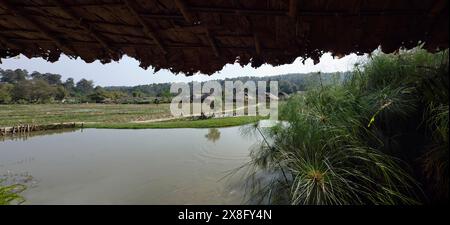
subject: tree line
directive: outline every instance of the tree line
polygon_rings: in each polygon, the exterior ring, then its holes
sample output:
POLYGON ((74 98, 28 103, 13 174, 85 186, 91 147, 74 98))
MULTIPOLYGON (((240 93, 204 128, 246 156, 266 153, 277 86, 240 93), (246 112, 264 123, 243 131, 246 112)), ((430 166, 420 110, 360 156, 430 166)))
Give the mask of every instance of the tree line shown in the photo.
POLYGON ((118 96, 122 93, 109 92, 98 86, 95 87, 93 80, 82 79, 77 82, 72 78, 69 78, 64 81, 61 80, 62 76, 59 74, 34 72, 30 73, 26 70, 19 69, 13 70, 6 70, 0 69, 0 104, 21 103, 40 103, 63 102, 70 100, 74 103, 85 102, 96 102, 105 98, 118 96))
MULTIPOLYGON (((11 70, 10 69, 4 70, 0 68, 0 104, 13 104, 66 103, 112 103, 135 104, 145 104, 166 102, 170 102, 171 97, 173 96, 170 92, 171 83, 167 83, 140 85, 131 87, 123 86, 113 86, 107 87, 95 86, 93 80, 82 79, 77 82, 72 78, 68 78, 64 82, 60 74, 34 72, 30 73, 26 70, 21 69, 11 70)), ((238 80, 245 82, 249 80, 254 81, 270 81, 275 80, 279 82, 279 91, 290 94, 306 90, 308 86, 317 86, 317 84, 325 84, 331 82, 335 82, 336 79, 344 80, 348 73, 308 73, 306 74, 291 74, 263 77, 248 77, 228 78, 224 80, 217 80, 223 85, 225 81, 234 81, 238 80)))

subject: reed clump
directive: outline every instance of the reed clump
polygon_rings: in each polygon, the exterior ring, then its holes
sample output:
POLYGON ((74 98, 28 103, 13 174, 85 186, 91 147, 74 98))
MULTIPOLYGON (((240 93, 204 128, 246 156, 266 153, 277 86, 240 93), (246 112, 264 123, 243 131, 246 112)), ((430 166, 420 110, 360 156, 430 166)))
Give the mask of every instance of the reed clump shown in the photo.
POLYGON ((412 50, 391 54, 376 53, 366 62, 356 65, 352 75, 330 85, 318 85, 311 87, 307 93, 290 98, 280 111, 280 116, 287 122, 265 130, 260 130, 265 140, 252 149, 252 160, 246 165, 249 199, 252 203, 321 205, 330 204, 411 204, 436 203, 448 200, 448 112, 449 108, 448 103, 448 50, 432 54, 418 47, 412 50))

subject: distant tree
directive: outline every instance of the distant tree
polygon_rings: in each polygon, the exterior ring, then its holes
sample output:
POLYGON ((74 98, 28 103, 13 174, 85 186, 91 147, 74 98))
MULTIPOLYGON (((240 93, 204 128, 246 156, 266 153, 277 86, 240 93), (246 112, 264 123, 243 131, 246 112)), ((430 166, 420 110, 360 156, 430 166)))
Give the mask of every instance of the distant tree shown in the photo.
POLYGON ((32 79, 41 79, 43 77, 42 74, 36 71, 35 71, 31 73, 30 76, 32 79))
POLYGON ((89 94, 93 92, 94 90, 94 84, 92 80, 81 79, 80 81, 76 83, 76 88, 77 92, 81 93, 82 94, 89 94))
POLYGON ((64 88, 68 91, 70 92, 74 90, 75 88, 75 83, 73 78, 68 78, 63 84, 64 88))
POLYGON ((63 87, 65 86, 60 85, 56 87, 55 90, 54 96, 55 100, 61 101, 62 100, 66 98, 69 94, 66 88, 63 87))
POLYGON ((92 94, 88 95, 88 97, 90 100, 90 101, 98 103, 102 103, 107 99, 111 97, 108 92, 101 87, 99 86, 97 86, 92 94))
POLYGON ((48 102, 54 97, 56 88, 52 86, 47 82, 44 80, 39 79, 37 80, 33 80, 32 85, 31 102, 37 102, 44 103, 48 102))
POLYGON ((165 102, 170 102, 171 100, 172 94, 171 94, 169 89, 165 89, 167 90, 163 90, 160 96, 163 97, 165 102))
POLYGON ((14 85, 11 91, 11 96, 14 101, 19 102, 42 103, 50 102, 49 101, 56 96, 57 88, 49 84, 44 80, 38 79, 36 80, 27 80, 21 81, 14 85))
POLYGON ((104 91, 104 88, 100 87, 102 86, 97 85, 96 87, 95 85, 94 91, 98 92, 99 91, 104 91))
POLYGON ((61 85, 62 83, 61 79, 61 75, 57 74, 55 74, 47 73, 43 75, 44 80, 48 82, 51 85, 61 85))
POLYGON ((138 90, 132 92, 132 96, 136 98, 137 97, 143 97, 144 95, 144 93, 138 90))
POLYGON ((0 83, 0 104, 6 104, 10 103, 12 99, 11 94, 11 92, 14 87, 12 84, 4 83, 0 83))
POLYGON ((11 89, 11 94, 12 100, 17 102, 21 100, 23 101, 27 101, 28 102, 32 100, 32 87, 33 89, 32 81, 28 80, 24 80, 15 84, 12 90, 11 89))
POLYGON ((53 74, 49 73, 42 74, 38 72, 34 71, 36 72, 31 73, 30 77, 34 80, 43 80, 47 82, 48 84, 53 85, 61 85, 62 83, 61 79, 61 75, 57 74, 53 74))
POLYGON ((15 84, 21 81, 26 80, 29 76, 27 71, 25 70, 18 69, 14 70, 1 70, 0 73, 1 79, 0 77, 0 82, 15 84))
POLYGON ((289 82, 284 80, 280 80, 279 83, 279 90, 281 91, 289 94, 293 92, 294 90, 294 89, 293 85, 289 82))
POLYGON ((127 97, 128 96, 127 93, 126 93, 119 91, 108 91, 109 95, 111 99, 116 100, 127 97))

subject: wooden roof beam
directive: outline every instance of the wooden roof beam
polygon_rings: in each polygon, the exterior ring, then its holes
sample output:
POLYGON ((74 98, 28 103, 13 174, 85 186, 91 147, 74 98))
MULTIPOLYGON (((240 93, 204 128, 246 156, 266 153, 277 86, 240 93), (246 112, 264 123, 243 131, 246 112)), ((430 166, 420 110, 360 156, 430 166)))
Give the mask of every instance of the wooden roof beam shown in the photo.
MULTIPOLYGON (((71 8, 95 8, 108 6, 109 7, 122 7, 123 5, 122 3, 118 2, 111 2, 107 3, 84 3, 66 4, 66 5, 71 8)), ((14 4, 18 7, 25 8, 34 8, 32 9, 41 8, 39 9, 46 8, 58 8, 59 6, 52 3, 51 4, 47 4, 50 2, 46 2, 43 4, 36 5, 32 5, 21 3, 14 4)))
MULTIPOLYGON (((207 49, 212 47, 209 45, 191 45, 191 43, 180 43, 176 44, 170 45, 165 46, 169 49, 181 49, 185 48, 192 49, 207 49)), ((113 45, 116 46, 128 47, 145 48, 153 48, 158 46, 152 43, 153 44, 144 43, 122 42, 114 42, 113 45)), ((50 44, 54 42, 47 39, 34 39, 18 38, 14 38, 9 40, 18 43, 50 44)), ((71 42, 76 46, 80 46, 82 47, 91 46, 98 47, 97 42, 93 41, 87 41, 75 40, 71 42)), ((254 50, 254 46, 221 46, 221 48, 228 49, 237 49, 250 50, 254 50)), ((267 49, 270 50, 282 50, 280 49, 267 49)))
POLYGON ((5 39, 0 36, 0 47, 1 47, 6 49, 6 47, 7 49, 6 44, 8 44, 8 40, 7 42, 6 39, 5 39))
POLYGON ((447 3, 447 0, 439 0, 435 2, 430 10, 429 15, 430 13, 430 16, 434 17, 440 13, 445 7, 447 3))
POLYGON ((27 17, 27 14, 20 9, 12 5, 6 0, 0 0, 0 6, 8 10, 16 16, 21 18, 23 20, 34 27, 43 35, 47 38, 51 40, 58 48, 67 54, 69 54, 78 55, 74 49, 68 46, 66 46, 64 42, 58 38, 54 37, 54 36, 49 29, 44 26, 33 20, 27 17))
POLYGON ((261 43, 259 38, 257 34, 254 34, 254 38, 255 48, 257 55, 261 55, 262 51, 261 43))
POLYGON ((289 3, 289 11, 288 13, 289 17, 293 18, 293 19, 297 17, 298 11, 298 0, 290 0, 289 3))
POLYGON ((193 17, 189 11, 187 6, 183 0, 175 0, 175 4, 179 10, 180 11, 187 22, 193 24, 194 22, 194 21, 193 17))
MULTIPOLYGON (((363 39, 365 34, 365 30, 364 28, 367 21, 363 17, 363 19, 360 18, 356 21, 358 21, 354 29, 355 31, 353 35, 352 36, 352 43, 350 43, 354 46, 359 46, 359 43, 362 43, 362 39, 363 39)), ((354 0, 354 5, 351 9, 351 13, 354 14, 359 14, 364 3, 364 0, 354 0)), ((351 24, 354 25, 356 24, 351 24)))
POLYGON ((215 56, 218 57, 220 56, 219 49, 217 46, 216 42, 213 36, 209 30, 207 28, 206 33, 207 37, 210 44, 213 50, 215 56))
POLYGON ((98 34, 93 30, 92 26, 81 17, 72 9, 66 5, 63 1, 59 0, 52 0, 52 2, 56 5, 74 21, 78 21, 77 25, 81 28, 99 43, 104 48, 108 51, 109 55, 114 59, 118 59, 120 56, 115 49, 114 49, 108 44, 107 40, 98 34))
POLYGON ((179 19, 183 20, 184 18, 184 16, 183 15, 175 14, 163 14, 145 13, 140 13, 139 16, 143 18, 154 19, 165 19, 170 20, 179 19))
POLYGON ((435 25, 438 18, 442 11, 445 7, 446 6, 448 1, 446 0, 438 0, 436 1, 435 1, 429 10, 428 14, 427 15, 429 19, 428 20, 426 23, 427 28, 428 26, 427 34, 426 34, 424 42, 427 43, 429 42, 431 38, 432 38, 430 34, 432 33, 435 28, 435 25))
POLYGON ((358 15, 361 10, 361 7, 364 1, 365 0, 355 0, 353 6, 352 11, 351 9, 351 14, 356 15, 358 15))
MULTIPOLYGON (((329 17, 344 16, 348 17, 371 16, 377 17, 394 16, 399 16, 406 15, 404 16, 415 15, 422 15, 428 12, 424 10, 410 10, 392 9, 387 10, 371 10, 359 11, 356 13, 350 12, 347 10, 310 10, 296 11, 296 16, 309 17, 320 17, 325 16, 329 17)), ((282 17, 289 16, 289 11, 283 10, 275 10, 271 9, 266 10, 260 9, 244 9, 234 8, 212 7, 202 7, 195 6, 187 8, 191 11, 194 11, 200 13, 214 13, 226 15, 245 16, 267 16, 282 17)), ((332 4, 327 2, 327 6, 328 5, 332 4)), ((332 3, 332 0, 328 1, 332 3)))
POLYGON ((196 12, 209 13, 229 14, 230 15, 254 15, 273 16, 287 16, 288 12, 284 10, 267 10, 247 9, 233 8, 213 7, 190 7, 189 9, 196 12))
MULTIPOLYGON (((184 17, 187 22, 193 24, 194 22, 193 16, 192 15, 189 11, 188 7, 183 0, 174 0, 177 7, 180 11, 181 13, 184 17)), ((220 56, 219 48, 218 47, 215 39, 208 28, 206 26, 205 28, 206 36, 211 47, 213 51, 215 56, 218 57, 220 56)))
POLYGON ((163 54, 167 54, 167 50, 161 41, 156 35, 157 34, 153 33, 149 27, 144 20, 143 20, 130 1, 131 0, 124 0, 125 3, 128 9, 134 16, 138 21, 143 28, 143 33, 151 39, 153 39, 163 53, 163 54))
MULTIPOLYGON (((252 33, 253 33, 253 37, 254 45, 256 53, 258 56, 261 55, 262 51, 261 42, 259 36, 254 31, 253 25, 246 15, 240 15, 240 17, 239 17, 246 28, 248 30, 252 33)), ((238 0, 235 0, 232 2, 234 7, 236 7, 241 8, 242 6, 238 0)))
POLYGON ((8 48, 8 45, 12 47, 14 49, 15 49, 19 50, 20 48, 20 46, 12 42, 1 36, 0 37, 0 44, 2 47, 3 45, 5 49, 8 48))

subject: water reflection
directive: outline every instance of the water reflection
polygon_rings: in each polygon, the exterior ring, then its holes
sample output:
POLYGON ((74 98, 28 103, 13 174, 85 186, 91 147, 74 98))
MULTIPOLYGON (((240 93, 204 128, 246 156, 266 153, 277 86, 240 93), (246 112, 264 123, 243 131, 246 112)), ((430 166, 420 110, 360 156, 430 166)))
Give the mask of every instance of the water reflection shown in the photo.
POLYGON ((208 134, 204 136, 206 137, 208 141, 215 143, 216 141, 220 139, 220 135, 221 135, 220 131, 216 128, 212 128, 208 130, 208 134))
POLYGON ((238 174, 227 179, 222 179, 229 171, 239 167, 249 161, 249 149, 256 140, 241 137, 238 127, 213 129, 164 129, 130 130, 86 129, 82 131, 69 130, 35 133, 24 136, 6 137, 0 144, 0 178, 7 178, 12 182, 26 183, 29 188, 23 193, 27 204, 241 204, 243 198, 242 177, 238 174))
POLYGON ((8 140, 17 141, 26 141, 31 138, 40 136, 44 136, 60 134, 65 133, 75 132, 79 130, 81 130, 77 128, 67 128, 63 129, 52 130, 42 131, 37 131, 22 133, 18 133, 10 135, 2 136, 0 136, 0 142, 3 142, 8 140))

